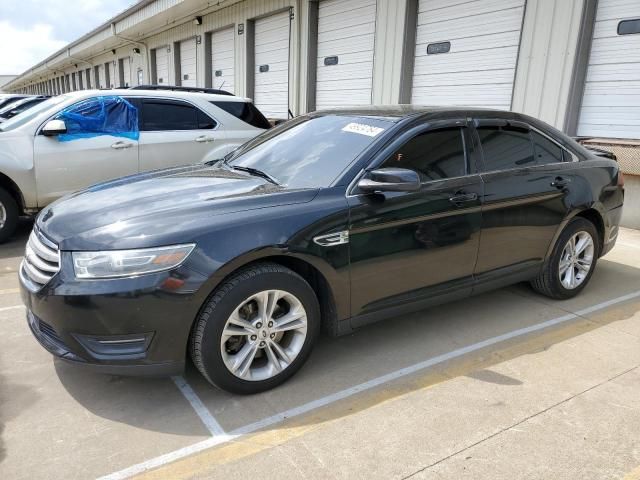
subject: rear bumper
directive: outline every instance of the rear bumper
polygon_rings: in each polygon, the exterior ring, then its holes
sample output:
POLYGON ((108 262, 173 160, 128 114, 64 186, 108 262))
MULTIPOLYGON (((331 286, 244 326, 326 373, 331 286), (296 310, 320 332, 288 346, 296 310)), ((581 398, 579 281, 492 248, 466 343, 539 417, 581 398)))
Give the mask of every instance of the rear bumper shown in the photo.
POLYGON ((617 240, 619 233, 619 226, 622 214, 622 205, 612 209, 607 212, 607 218, 605 219, 606 225, 604 236, 604 240, 600 256, 603 256, 613 249, 617 240))

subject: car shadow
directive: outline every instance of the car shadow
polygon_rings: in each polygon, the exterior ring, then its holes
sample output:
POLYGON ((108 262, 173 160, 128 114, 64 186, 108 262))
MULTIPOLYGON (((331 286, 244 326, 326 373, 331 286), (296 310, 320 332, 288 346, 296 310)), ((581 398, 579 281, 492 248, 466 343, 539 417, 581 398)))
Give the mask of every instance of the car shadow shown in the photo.
POLYGON ((30 219, 20 219, 16 230, 12 236, 5 242, 0 244, 0 260, 11 259, 17 257, 21 258, 23 255, 26 242, 33 226, 33 221, 30 219))
MULTIPOLYGON (((591 283, 579 297, 581 303, 572 306, 565 301, 554 307, 554 302, 535 295, 525 283, 473 297, 466 301, 443 305, 409 315, 380 322, 340 338, 321 338, 307 365, 288 382, 277 388, 257 395, 239 396, 227 393, 208 384, 192 365, 187 366, 185 377, 198 396, 228 433, 268 417, 308 403, 408 366, 487 339, 564 315, 567 310, 574 311, 636 291, 640 281, 640 269, 619 263, 602 261, 591 283)), ((509 341, 507 346, 495 345, 385 384, 384 395, 355 395, 315 415, 302 415, 293 421, 296 425, 315 424, 351 414, 392 398, 456 376, 467 375, 479 381, 515 388, 522 384, 520 380, 491 372, 490 367, 514 357, 531 354, 588 331, 629 316, 624 310, 611 307, 605 320, 596 323, 579 317, 564 324, 509 341)), ((147 429, 183 435, 195 435, 193 422, 171 421, 172 416, 182 418, 193 413, 187 405, 188 414, 184 412, 185 402, 170 401, 167 385, 177 392, 171 380, 137 378, 105 377, 56 360, 56 370, 64 387, 81 404, 95 415, 147 429)), ((277 430, 289 422, 267 426, 267 430, 277 430)))

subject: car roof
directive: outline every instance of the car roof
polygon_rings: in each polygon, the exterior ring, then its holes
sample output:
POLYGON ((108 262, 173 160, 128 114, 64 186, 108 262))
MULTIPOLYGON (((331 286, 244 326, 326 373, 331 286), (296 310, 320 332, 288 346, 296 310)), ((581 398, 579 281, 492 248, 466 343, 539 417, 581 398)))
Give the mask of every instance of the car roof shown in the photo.
POLYGON ((173 90, 163 90, 157 89, 149 90, 120 88, 122 89, 98 89, 69 92, 64 95, 70 98, 75 98, 79 99, 97 96, 106 96, 110 95, 131 97, 136 96, 146 96, 160 98, 166 97, 167 98, 199 99, 207 101, 239 101, 246 102, 251 100, 249 99, 233 95, 205 93, 203 92, 189 92, 173 90))
POLYGON ((342 115, 380 118, 394 122, 398 122, 406 118, 431 114, 459 114, 460 112, 469 113, 478 113, 483 112, 490 113, 512 113, 499 110, 485 109, 478 109, 475 107, 451 106, 428 106, 404 104, 396 105, 378 105, 346 108, 340 107, 322 110, 311 113, 314 115, 342 115))

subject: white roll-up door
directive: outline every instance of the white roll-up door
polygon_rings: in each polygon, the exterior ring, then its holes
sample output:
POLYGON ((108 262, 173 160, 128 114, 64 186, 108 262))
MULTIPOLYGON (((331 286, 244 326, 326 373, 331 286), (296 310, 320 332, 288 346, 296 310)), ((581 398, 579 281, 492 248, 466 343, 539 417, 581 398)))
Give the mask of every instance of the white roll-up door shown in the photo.
POLYGON ((156 84, 168 84, 168 71, 169 73, 168 64, 168 50, 166 46, 155 49, 155 64, 156 84))
POLYGON ((126 57, 121 60, 122 72, 123 86, 128 87, 132 85, 131 76, 131 64, 130 57, 126 57))
POLYGON ((425 105, 463 105, 504 109, 510 109, 523 19, 525 0, 479 0, 464 2, 452 2, 448 0, 420 0, 417 24, 415 57, 411 103, 425 105))
POLYGON ((114 88, 116 85, 116 81, 117 81, 115 73, 115 66, 113 61, 109 61, 111 62, 108 62, 108 81, 109 85, 107 85, 107 88, 114 88))
POLYGON ((289 12, 287 11, 255 20, 255 76, 254 103, 266 117, 284 119, 288 118, 288 91, 289 69, 289 39, 290 27, 289 12))
POLYGON ((640 25, 632 21, 640 18, 640 0, 599 0, 597 9, 591 49, 577 131, 577 136, 584 136, 629 139, 640 139, 640 25), (623 34, 618 34, 618 26, 623 34))
POLYGON ((191 39, 180 42, 180 85, 187 87, 197 87, 197 70, 196 47, 196 43, 195 39, 191 39))
POLYGON ((316 90, 316 109, 345 106, 369 105, 372 100, 372 90, 375 28, 376 22, 376 0, 321 0, 318 7, 318 28, 316 90))
POLYGON ((211 53, 212 83, 212 88, 223 89, 234 94, 234 70, 235 48, 235 41, 234 28, 231 27, 211 34, 211 53))

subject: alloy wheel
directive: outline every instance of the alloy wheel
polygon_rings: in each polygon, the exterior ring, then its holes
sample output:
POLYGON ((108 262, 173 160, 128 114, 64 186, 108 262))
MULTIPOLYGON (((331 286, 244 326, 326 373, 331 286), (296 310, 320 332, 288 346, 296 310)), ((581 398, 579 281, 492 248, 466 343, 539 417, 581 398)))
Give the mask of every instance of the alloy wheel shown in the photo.
POLYGON ((595 248, 593 239, 590 234, 584 231, 580 231, 572 235, 567 242, 562 252, 559 263, 559 277, 562 284, 565 289, 571 290, 576 288, 582 284, 588 276, 593 264, 595 248))
POLYGON ((252 295, 237 306, 227 320, 222 333, 220 345, 222 358, 227 369, 235 376, 249 381, 260 381, 270 379, 285 370, 295 359, 303 348, 307 334, 307 314, 300 300, 290 293, 282 290, 265 290, 252 295))

